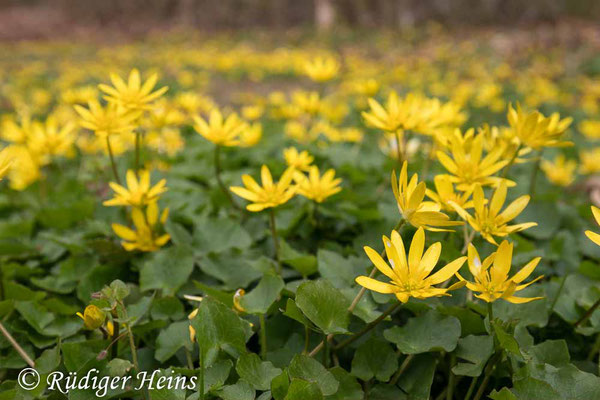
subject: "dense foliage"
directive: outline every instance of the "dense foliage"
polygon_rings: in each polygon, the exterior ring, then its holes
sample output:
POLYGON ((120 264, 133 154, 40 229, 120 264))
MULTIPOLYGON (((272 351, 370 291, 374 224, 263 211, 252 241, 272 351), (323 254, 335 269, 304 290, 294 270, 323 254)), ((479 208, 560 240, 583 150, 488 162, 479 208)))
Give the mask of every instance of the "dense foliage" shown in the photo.
POLYGON ((109 377, 159 369, 164 376, 175 374, 197 379, 195 389, 121 388, 107 391, 103 398, 266 400, 323 399, 600 399, 600 269, 599 222, 600 186, 593 174, 600 172, 600 61, 593 43, 576 51, 563 44, 506 44, 484 35, 460 41, 435 29, 414 37, 375 36, 369 42, 335 41, 327 48, 306 38, 284 47, 251 44, 224 37, 207 41, 180 37, 108 47, 47 42, 0 46, 0 173, 4 176, 0 198, 0 385, 0 399, 60 398, 87 399, 99 395, 93 390, 72 389, 67 395, 47 388, 45 377, 53 371, 85 373, 94 367, 109 377), (43 382, 32 391, 17 384, 20 370, 34 364, 43 382))

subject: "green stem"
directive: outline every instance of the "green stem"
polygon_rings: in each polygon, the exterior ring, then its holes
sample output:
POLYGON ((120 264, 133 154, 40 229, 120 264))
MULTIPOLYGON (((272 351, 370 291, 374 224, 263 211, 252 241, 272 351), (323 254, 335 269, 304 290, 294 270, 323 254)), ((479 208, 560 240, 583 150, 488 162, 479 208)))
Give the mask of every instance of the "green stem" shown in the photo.
POLYGON ((500 359, 502 354, 500 351, 489 363, 486 368, 484 379, 479 387, 473 400, 479 400, 483 394, 485 390, 497 363, 500 359))
POLYGON ((567 274, 562 277, 560 285, 558 290, 554 298, 550 308, 549 315, 551 315, 560 296, 564 287, 566 279, 568 275, 569 274, 567 274))
POLYGON ((186 358, 188 369, 193 370, 194 368, 194 366, 190 350, 188 350, 188 348, 184 346, 186 357, 186 358))
POLYGON ((132 358, 134 366, 136 372, 139 372, 139 367, 137 355, 137 352, 134 339, 133 334, 131 330, 131 326, 127 323, 127 330, 129 338, 129 343, 132 354, 132 358))
POLYGON ((4 263, 2 262, 0 262, 0 301, 3 301, 4 299, 4 280, 3 269, 4 263))
POLYGON ((491 302, 487 302, 488 317, 489 317, 490 324, 491 324, 494 318, 493 309, 493 303, 491 302))
POLYGON ((395 133, 396 138, 397 152, 397 160, 398 168, 400 169, 402 168, 403 158, 402 147, 399 130, 398 132, 398 129, 395 133))
POLYGON ((448 385, 446 393, 446 400, 452 400, 453 398, 453 392, 455 384, 455 376, 452 371, 453 366, 456 362, 456 356, 453 352, 450 357, 450 360, 448 374, 449 376, 448 381, 448 385))
POLYGON ((35 368, 35 362, 31 358, 6 329, 2 323, 0 323, 0 332, 12 346, 23 359, 31 368, 35 368))
POLYGON ((600 297, 586 312, 580 319, 575 322, 574 326, 577 327, 589 319, 594 312, 600 305, 600 297))
POLYGON ((270 222, 270 226, 274 247, 274 256, 277 263, 277 271, 281 276, 281 266, 279 258, 279 243, 276 225, 275 213, 274 208, 270 208, 269 211, 270 222))
POLYGON ((364 335, 370 331, 388 316, 392 314, 399 309, 402 304, 401 302, 396 302, 375 320, 368 324, 360 331, 343 341, 334 347, 334 350, 339 350, 357 340, 364 335))
POLYGON ((233 207, 237 210, 241 210, 240 208, 234 200, 229 191, 225 186, 221 178, 221 167, 220 154, 221 148, 220 144, 215 146, 214 157, 215 175, 219 186, 221 190, 226 196, 233 207))
POLYGON ((466 395, 464 399, 465 400, 469 400, 471 397, 475 388, 475 387, 478 377, 473 377, 473 378, 469 387, 466 395))
POLYGON ((414 357, 414 353, 406 357, 398 370, 391 380, 389 385, 395 385, 401 376, 408 367, 410 363, 414 357))
POLYGON ((141 145, 141 132, 138 130, 136 130, 135 137, 135 171, 136 177, 140 178, 139 177, 140 161, 140 155, 141 149, 140 151, 141 145))
POLYGON ((267 349, 267 342, 266 327, 266 323, 264 314, 260 314, 259 316, 260 328, 260 332, 261 354, 261 358, 266 361, 267 349))
POLYGON ((502 178, 506 178, 511 168, 515 161, 518 156, 520 150, 522 146, 523 145, 519 144, 514 154, 511 158, 509 162, 504 169, 502 173, 502 178))
POLYGON ((113 328, 112 343, 114 343, 111 348, 111 359, 114 359, 118 357, 118 349, 119 329, 119 324, 113 317, 113 328))
POLYGON ((199 366, 200 370, 199 389, 199 396, 200 400, 204 400, 205 396, 205 386, 204 377, 205 371, 204 360, 202 347, 203 346, 199 345, 199 366))
POLYGON ((324 338, 323 342, 324 344, 324 348, 323 355, 322 353, 323 358, 322 362, 325 367, 328 368, 329 361, 330 355, 330 348, 328 344, 327 336, 328 335, 324 334, 324 338))
POLYGON ((542 149, 537 152, 539 153, 538 154, 537 159, 533 166, 531 175, 530 179, 529 192, 531 198, 533 198, 535 194, 537 177, 540 167, 542 157, 543 149, 542 149))
POLYGON ((303 354, 305 354, 308 352, 308 348, 310 339, 310 330, 308 326, 306 324, 304 327, 305 333, 305 337, 303 354))
POLYGON ((112 169, 116 182, 120 185, 121 181, 119 177, 115 161, 114 156, 110 142, 110 140, 109 136, 106 136, 107 149, 108 151, 112 169))

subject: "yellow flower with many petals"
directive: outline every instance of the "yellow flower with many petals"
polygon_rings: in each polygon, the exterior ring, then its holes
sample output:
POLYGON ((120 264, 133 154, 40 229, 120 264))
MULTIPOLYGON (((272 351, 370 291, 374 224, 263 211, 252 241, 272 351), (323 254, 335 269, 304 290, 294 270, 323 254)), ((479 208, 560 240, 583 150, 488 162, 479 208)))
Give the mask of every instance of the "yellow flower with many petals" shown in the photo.
POLYGON ((230 187, 230 190, 237 195, 251 202, 246 208, 250 211, 257 212, 267 208, 273 208, 285 203, 294 196, 296 189, 292 184, 292 181, 294 173, 294 169, 287 169, 283 174, 277 183, 273 182, 272 176, 267 166, 263 165, 261 169, 261 175, 262 187, 250 176, 246 174, 242 176, 242 180, 246 188, 236 186, 230 187))
POLYGON ((573 118, 566 118, 561 120, 558 113, 553 113, 550 117, 546 117, 537 111, 525 112, 518 103, 516 109, 510 105, 507 116, 509 124, 515 135, 519 140, 522 145, 538 150, 544 147, 555 147, 572 145, 572 143, 567 141, 561 141, 560 138, 571 123, 573 118))
POLYGON ((262 137, 262 124, 256 122, 246 127, 248 128, 241 131, 240 136, 240 146, 245 147, 250 147, 254 146, 259 142, 262 137))
POLYGON ((2 129, 0 129, 0 137, 5 140, 13 143, 20 144, 25 143, 29 136, 31 131, 32 123, 30 119, 26 117, 21 119, 20 124, 11 119, 7 119, 3 121, 2 125, 2 129))
POLYGON ((340 185, 341 181, 340 177, 334 179, 335 173, 334 169, 329 169, 321 177, 318 166, 311 166, 308 172, 308 177, 302 173, 298 172, 294 173, 294 179, 297 185, 297 193, 307 198, 320 203, 329 197, 341 191, 340 185))
POLYGON ((152 92, 155 86, 158 78, 158 74, 152 74, 146 81, 142 83, 139 71, 136 69, 132 69, 126 82, 119 76, 111 73, 110 78, 114 87, 104 84, 99 85, 100 90, 105 93, 104 99, 121 107, 133 110, 147 110, 151 109, 151 103, 164 94, 168 89, 166 86, 152 92))
POLYGON ((162 179, 154 186, 150 187, 150 171, 146 170, 139 171, 139 181, 133 170, 128 170, 126 176, 127 188, 113 182, 108 183, 115 193, 115 197, 102 203, 106 206, 126 206, 141 207, 157 201, 160 195, 166 191, 166 179, 162 179))
POLYGON ((540 261, 541 257, 536 257, 528 263, 509 279, 508 276, 512 264, 513 244, 505 240, 501 243, 496 251, 482 261, 475 247, 471 243, 468 248, 468 266, 470 271, 474 278, 474 282, 466 281, 457 271, 456 275, 461 281, 465 282, 468 289, 476 293, 475 296, 489 303, 501 298, 511 303, 520 304, 540 299, 543 297, 520 297, 514 296, 514 293, 520 291, 543 277, 542 275, 524 285, 520 283, 530 276, 540 261))
POLYGON ((22 145, 11 145, 5 149, 8 158, 12 160, 7 176, 8 176, 10 188, 20 191, 25 189, 34 182, 40 179, 41 175, 40 167, 40 163, 37 157, 26 147, 22 145))
POLYGON ((421 299, 446 295, 448 291, 464 286, 464 283, 460 282, 447 288, 435 287, 434 285, 447 281, 461 268, 467 257, 461 257, 451 262, 435 273, 431 274, 440 257, 442 246, 440 242, 433 243, 423 254, 425 243, 425 234, 423 228, 419 228, 413 237, 407 257, 402 239, 397 231, 392 231, 390 239, 383 235, 383 241, 389 265, 383 259, 377 252, 368 246, 364 247, 366 254, 378 270, 391 280, 388 284, 366 276, 360 276, 356 278, 356 282, 363 287, 380 293, 393 294, 403 303, 407 302, 410 297, 421 299))
POLYGON ((76 315, 82 319, 84 323, 84 327, 89 330, 94 330, 102 326, 106 318, 106 314, 101 309, 94 305, 89 305, 84 309, 84 313, 77 312, 76 315))
POLYGON ((72 123, 67 123, 60 127, 55 117, 49 116, 44 124, 37 122, 32 123, 31 133, 28 139, 28 146, 34 153, 43 158, 45 158, 44 162, 49 162, 51 156, 73 156, 73 145, 75 138, 73 131, 75 127, 72 123))
POLYGON ((535 222, 524 223, 513 225, 508 225, 508 223, 520 214, 525 208, 530 200, 530 196, 526 195, 521 196, 507 206, 504 211, 500 212, 505 202, 507 193, 507 187, 505 183, 501 183, 495 191, 490 201, 486 203, 482 187, 478 185, 474 188, 473 197, 474 215, 472 216, 463 208, 459 206, 455 203, 451 203, 462 218, 466 220, 473 229, 481 234, 483 238, 493 244, 498 245, 493 236, 505 237, 512 233, 521 231, 537 225, 535 222))
POLYGON ((435 231, 444 231, 448 229, 435 228, 439 227, 456 226, 464 224, 459 221, 450 221, 448 216, 440 211, 440 205, 434 202, 427 201, 423 201, 426 191, 426 182, 418 182, 418 175, 414 173, 409 183, 407 173, 408 164, 405 160, 398 181, 396 179, 395 171, 392 172, 392 188, 402 218, 415 227, 422 227, 428 230, 435 231))
POLYGON ((565 156, 561 154, 554 159, 554 161, 542 160, 540 164, 540 167, 544 172, 549 181, 554 184, 560 186, 569 186, 575 179, 575 172, 577 168, 577 162, 574 160, 566 160, 565 156))
POLYGON ((443 151, 437 151, 437 158, 449 173, 450 182, 457 184, 457 189, 463 191, 472 191, 475 185, 490 186, 496 186, 503 181, 509 186, 513 186, 516 184, 503 178, 492 176, 508 164, 509 160, 501 160, 502 153, 502 149, 495 149, 483 157, 483 135, 477 135, 472 140, 468 149, 457 140, 452 140, 450 145, 451 157, 443 151))
MULTIPOLYGON (((589 230, 588 230, 586 231, 585 232, 586 236, 592 241, 599 246, 600 246, 600 234, 594 232, 589 230)), ((600 209, 594 206, 591 206, 591 210, 597 224, 600 224, 600 209)))
POLYGON ((592 140, 600 139, 600 120, 584 120, 578 124, 578 128, 581 133, 589 139, 592 140))
POLYGON ((454 190, 453 184, 449 176, 445 175, 438 175, 434 177, 434 183, 436 190, 435 192, 429 189, 426 190, 426 195, 432 200, 441 206, 441 209, 446 212, 455 212, 455 208, 450 203, 454 203, 465 209, 473 208, 473 202, 469 200, 469 199, 473 191, 467 191, 459 193, 454 190))
POLYGON ((580 165, 579 172, 583 174, 594 174, 600 172, 600 147, 587 151, 581 151, 579 155, 580 161, 580 165))
MULTIPOLYGON (((169 234, 158 235, 157 230, 157 224, 159 221, 159 211, 157 202, 148 204, 145 215, 142 209, 137 207, 132 209, 131 218, 136 229, 134 230, 122 225, 114 223, 112 225, 113 230, 119 237, 123 239, 122 246, 128 251, 141 250, 139 251, 150 252, 155 251, 166 244, 170 238, 169 234)), ((162 213, 160 217, 160 223, 164 224, 168 216, 168 207, 162 213)))
POLYGON ((336 77, 340 69, 340 65, 338 61, 333 57, 315 57, 314 59, 306 61, 303 66, 303 70, 306 75, 312 80, 316 82, 323 82, 328 81, 336 77))
POLYGON ((224 146, 235 146, 240 144, 240 135, 243 130, 247 128, 247 123, 240 119, 235 112, 225 118, 221 112, 215 108, 210 113, 208 122, 200 116, 195 116, 194 119, 195 123, 194 127, 196 131, 206 139, 217 145, 224 146))
POLYGON ((309 171, 310 167, 314 160, 314 157, 305 150, 300 152, 294 147, 291 147, 284 149, 283 154, 287 165, 291 168, 303 171, 309 171))
POLYGON ((81 127, 91 130, 98 136, 104 138, 115 134, 130 133, 137 127, 134 122, 140 115, 140 111, 129 111, 114 104, 109 104, 103 107, 97 100, 89 101, 87 109, 79 105, 74 105, 75 109, 81 118, 79 122, 81 127))

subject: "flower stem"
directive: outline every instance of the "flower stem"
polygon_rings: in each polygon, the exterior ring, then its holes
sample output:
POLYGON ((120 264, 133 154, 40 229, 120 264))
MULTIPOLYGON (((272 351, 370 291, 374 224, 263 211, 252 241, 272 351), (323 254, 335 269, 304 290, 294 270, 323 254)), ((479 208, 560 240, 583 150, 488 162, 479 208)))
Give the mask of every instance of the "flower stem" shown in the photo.
POLYGON ((190 350, 188 350, 188 348, 184 346, 186 357, 187 365, 190 370, 194 370, 194 366, 190 350))
POLYGON ((541 162, 543 149, 542 149, 538 151, 538 154, 537 159, 535 162, 533 166, 530 179, 529 192, 531 198, 533 198, 535 194, 537 177, 541 162))
POLYGON ((128 332, 130 348, 132 353, 132 358, 135 370, 139 373, 139 367, 137 355, 137 352, 134 339, 133 334, 131 330, 131 326, 127 323, 127 332, 128 332))
POLYGON ((204 378, 205 368, 204 363, 203 346, 199 344, 199 367, 200 371, 199 384, 199 396, 200 400, 204 400, 205 396, 205 392, 204 394, 205 389, 204 384, 205 386, 204 378))
POLYGON ((33 368, 35 367, 35 363, 13 337, 5 328, 1 322, 0 325, 0 331, 2 334, 17 352, 30 367, 33 368))
MULTIPOLYGON (((366 291, 366 287, 361 287, 359 291, 348 308, 348 312, 352 313, 358 303, 364 295, 366 291)), ((309 354, 310 357, 312 357, 318 353, 322 349, 324 345, 324 341, 321 341, 309 354)), ((406 220, 402 219, 396 224, 396 226, 392 229, 398 231, 404 224, 406 220)), ((376 267, 373 267, 369 275, 370 279, 374 277, 377 271, 376 267)), ((330 334, 325 338, 329 341, 333 338, 334 334, 330 334)), ((379 254, 383 257, 385 254, 385 249, 379 254)))
POLYGON ((267 346, 266 325, 265 318, 264 314, 260 314, 259 316, 260 328, 260 332, 261 354, 261 358, 266 361, 267 350, 267 346))
POLYGON ((118 357, 118 344, 117 342, 119 338, 119 323, 113 319, 113 332, 112 339, 111 343, 114 343, 111 348, 111 359, 114 359, 118 357))
POLYGON ((448 380, 448 385, 446 393, 446 400, 452 400, 453 398, 453 392, 456 378, 452 371, 453 366, 456 362, 456 356, 453 352, 450 357, 449 369, 448 374, 449 375, 448 380))
POLYGON ((408 367, 410 363, 414 357, 414 354, 411 354, 406 357, 398 370, 391 380, 389 385, 395 385, 401 376, 408 367))
POLYGON ((135 171, 136 177, 140 178, 139 177, 140 162, 141 142, 141 132, 138 130, 136 130, 135 137, 135 171))
POLYGON ((274 247, 274 256, 277 263, 277 270, 278 274, 281 274, 281 266, 279 258, 279 243, 276 226, 276 222, 274 209, 270 208, 269 212, 270 220, 270 226, 274 247))
POLYGON ((485 390, 497 363, 500 359, 502 354, 500 351, 489 363, 486 368, 484 378, 482 382, 477 391, 473 400, 479 400, 483 394, 485 390))
POLYGON ((363 329, 352 336, 341 342, 333 348, 337 351, 359 339, 361 337, 370 331, 388 316, 392 314, 399 309, 402 304, 401 302, 397 302, 390 307, 382 314, 378 318, 366 325, 363 329))
POLYGON ((589 319, 594 312, 600 305, 600 297, 586 312, 580 319, 575 322, 574 326, 577 327, 589 319))
POLYGON ((237 210, 241 210, 240 208, 234 200, 229 191, 225 186, 221 178, 221 167, 220 154, 221 148, 220 144, 215 146, 214 157, 215 175, 219 186, 222 191, 226 196, 233 207, 233 208, 237 210))
POLYGON ((490 325, 494 318, 493 311, 493 307, 492 302, 487 302, 488 317, 489 317, 490 323, 490 325))
POLYGON ((110 145, 110 140, 109 136, 106 136, 106 142, 112 169, 116 182, 120 185, 121 183, 118 173, 111 144, 110 145))
POLYGON ((562 277, 560 285, 554 298, 550 308, 549 315, 551 315, 561 294, 565 284, 566 279, 568 276, 568 274, 567 274, 562 277))

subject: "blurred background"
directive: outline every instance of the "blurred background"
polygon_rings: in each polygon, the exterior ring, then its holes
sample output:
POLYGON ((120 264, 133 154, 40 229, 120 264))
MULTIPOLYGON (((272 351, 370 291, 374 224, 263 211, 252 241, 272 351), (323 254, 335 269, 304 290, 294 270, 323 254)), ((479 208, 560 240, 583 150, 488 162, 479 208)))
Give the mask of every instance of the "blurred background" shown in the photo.
POLYGON ((448 27, 530 26, 534 24, 555 24, 573 20, 592 24, 600 20, 600 1, 596 0, 355 0, 104 0, 0 0, 0 40, 11 40, 51 38, 74 35, 143 35, 150 32, 189 27, 204 31, 238 30, 255 28, 266 29, 287 29, 291 28, 327 30, 342 27, 365 29, 381 28, 396 29, 411 28, 432 20, 448 27))

